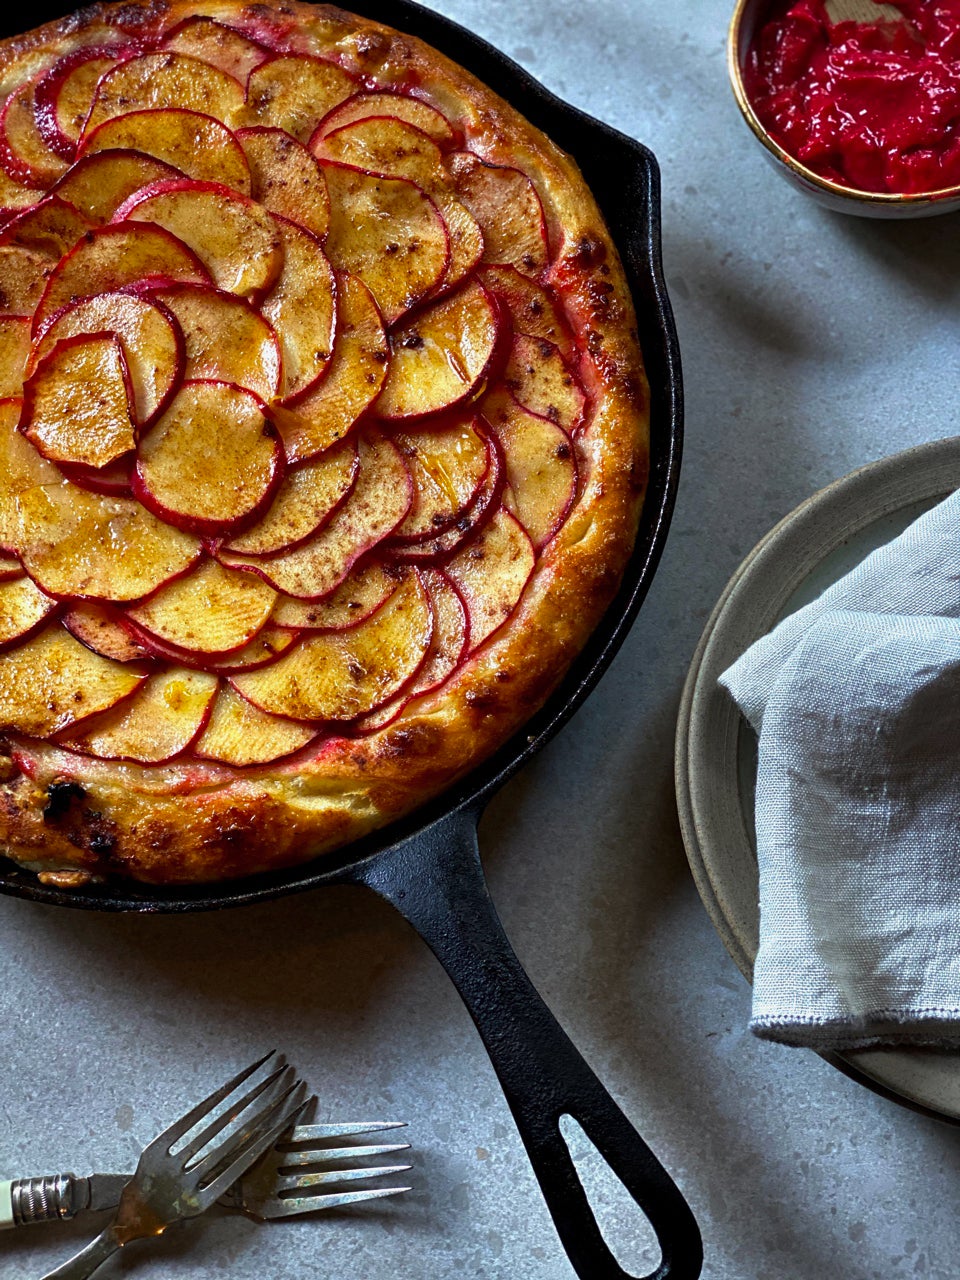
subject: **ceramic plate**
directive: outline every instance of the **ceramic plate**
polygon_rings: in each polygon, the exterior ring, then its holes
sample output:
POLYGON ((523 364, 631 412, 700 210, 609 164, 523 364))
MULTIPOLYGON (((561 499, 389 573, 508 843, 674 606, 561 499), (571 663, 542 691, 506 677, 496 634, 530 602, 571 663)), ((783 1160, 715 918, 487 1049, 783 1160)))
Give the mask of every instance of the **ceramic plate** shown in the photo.
MULTIPOLYGON (((727 950, 749 981, 758 944, 758 874, 754 835, 755 735, 717 679, 720 673, 782 618, 816 597, 876 547, 896 536, 915 518, 960 485, 960 436, 914 448, 856 471, 809 498, 767 534, 742 563, 726 587, 705 628, 692 662, 681 701, 676 750, 677 797, 683 838, 698 891, 727 950)), ((960 1123, 960 1052, 892 1047, 823 1055, 838 1068, 879 1092, 944 1119, 960 1123)))

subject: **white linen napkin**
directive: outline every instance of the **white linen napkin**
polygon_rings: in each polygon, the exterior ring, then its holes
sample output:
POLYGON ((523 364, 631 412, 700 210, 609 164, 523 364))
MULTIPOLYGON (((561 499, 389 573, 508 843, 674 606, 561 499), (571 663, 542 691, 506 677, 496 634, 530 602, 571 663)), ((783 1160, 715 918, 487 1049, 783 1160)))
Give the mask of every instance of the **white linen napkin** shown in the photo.
POLYGON ((765 1038, 821 1049, 844 1049, 886 1043, 960 1045, 960 490, 755 644, 719 678, 759 734, 756 818, 760 889, 760 945, 755 967, 751 1029, 765 1038))

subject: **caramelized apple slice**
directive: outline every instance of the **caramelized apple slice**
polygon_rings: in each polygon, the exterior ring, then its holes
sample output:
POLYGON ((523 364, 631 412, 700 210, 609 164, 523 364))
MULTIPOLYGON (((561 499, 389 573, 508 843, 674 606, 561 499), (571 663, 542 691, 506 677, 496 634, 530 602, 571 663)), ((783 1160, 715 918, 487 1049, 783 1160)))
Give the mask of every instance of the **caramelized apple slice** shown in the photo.
POLYGON ((277 597, 276 592, 266 583, 255 575, 224 568, 215 561, 207 560, 190 573, 167 584, 146 601, 129 609, 126 615, 141 628, 166 644, 206 655, 221 655, 234 652, 247 645, 266 623, 277 597))
POLYGON ((232 28, 206 16, 191 16, 179 23, 164 39, 164 46, 175 52, 188 55, 217 67, 245 85, 252 69, 270 56, 269 49, 232 28))
POLYGON ((126 617, 123 624, 135 642, 142 645, 152 657, 179 665, 226 675, 239 671, 255 670, 271 663, 297 640, 297 633, 292 630, 281 629, 268 624, 246 645, 230 654, 213 656, 169 645, 139 627, 126 617))
POLYGON ((22 409, 22 401, 18 399, 0 401, 0 547, 11 548, 16 544, 19 530, 19 519, 16 507, 16 497, 21 491, 40 485, 61 483, 62 477, 56 466, 44 459, 17 429, 22 409))
POLYGON ((152 657, 148 649, 137 641, 121 623, 115 610, 108 606, 86 602, 72 605, 63 616, 63 624, 74 637, 96 653, 118 662, 149 662, 152 657))
POLYGON ((57 603, 38 588, 29 577, 23 575, 21 570, 21 576, 0 582, 0 650, 22 643, 35 633, 57 607, 57 603))
POLYGON ((58 741, 65 747, 104 759, 125 759, 147 764, 158 764, 171 760, 187 749, 198 737, 207 722, 218 683, 218 677, 204 672, 175 667, 149 676, 129 700, 74 729, 61 733, 58 741))
POLYGON ((0 166, 0 220, 4 221, 8 220, 18 212, 30 207, 36 202, 38 195, 37 189, 18 182, 9 175, 4 169, 0 166))
POLYGON ((255 396, 234 385, 218 382, 185 382, 164 414, 139 443, 137 464, 133 476, 134 493, 147 508, 182 529, 216 536, 255 519, 271 498, 283 475, 283 449, 276 431, 266 417, 263 405, 255 396))
POLYGON ((55 259, 61 258, 92 226, 92 222, 65 200, 56 195, 50 195, 31 208, 22 212, 6 224, 0 237, 0 244, 19 245, 55 259))
POLYGON ((502 508, 495 512, 476 538, 454 556, 445 566, 445 570, 467 607, 470 623, 470 650, 474 650, 496 632, 512 614, 520 599, 534 567, 536 558, 530 539, 515 517, 502 508))
POLYGON ((515 332, 551 342, 559 349, 562 358, 568 362, 574 359, 575 351, 573 335, 561 306, 551 291, 522 275, 511 266, 487 266, 480 271, 480 279, 496 298, 504 304, 510 314, 515 332))
POLYGON ((56 264, 46 254, 17 245, 0 245, 0 313, 30 316, 40 302, 56 264))
POLYGON ((30 351, 30 319, 24 316, 0 316, 0 399, 22 396, 25 371, 30 351))
POLYGON ((391 334, 391 364, 386 383, 376 403, 376 410, 383 418, 394 419, 420 416, 450 409, 467 399, 478 387, 487 370, 496 346, 498 334, 498 311, 490 295, 477 281, 471 281, 453 294, 419 312, 416 318, 391 334))
MULTIPOLYGON (((164 408, 184 372, 184 341, 177 325, 168 311, 135 294, 113 292, 101 294, 65 309, 45 328, 34 349, 30 368, 36 367, 63 339, 108 332, 119 338, 130 381, 136 420, 144 427, 164 408)), ((90 414, 91 409, 80 406, 80 412, 90 414)))
POLYGON ((264 124, 284 130, 302 142, 308 140, 319 118, 340 102, 353 94, 357 87, 353 79, 334 63, 309 55, 277 56, 252 70, 247 83, 247 110, 245 124, 264 124))
POLYGON ((470 151, 456 153, 449 162, 458 195, 479 223, 484 235, 484 262, 513 265, 522 275, 537 277, 543 273, 549 258, 546 225, 539 197, 530 179, 517 169, 488 165, 470 151))
POLYGON ((222 550, 217 554, 224 563, 253 569, 284 594, 303 599, 319 599, 329 594, 341 583, 359 558, 389 534, 405 516, 411 502, 412 486, 403 458, 393 444, 382 436, 373 436, 360 440, 358 477, 348 499, 322 531, 298 548, 268 557, 253 559, 222 550))
POLYGON ((25 643, 0 656, 0 725, 36 737, 46 737, 86 717, 116 705, 133 694, 145 678, 145 673, 103 658, 80 643, 58 624, 53 624, 25 643))
POLYGON ((533 413, 554 422, 568 432, 574 431, 582 423, 585 400, 584 394, 574 374, 563 360, 558 349, 551 342, 516 334, 504 374, 504 380, 516 399, 533 413))
POLYGON ((332 354, 336 313, 335 282, 330 265, 318 241, 295 223, 275 216, 274 222, 283 246, 283 268, 272 290, 262 303, 262 313, 279 335, 283 357, 283 398, 289 403, 303 397, 322 377, 332 354))
POLYGON ((4 582, 19 578, 23 576, 23 566, 19 559, 11 553, 4 552, 0 552, 0 581, 4 582))
POLYGON ((276 280, 283 263, 282 241, 274 219, 255 202, 217 183, 197 182, 187 179, 171 179, 158 182, 133 195, 114 215, 114 222, 148 223, 164 228, 189 248, 205 265, 217 286, 229 292, 248 297, 262 296, 276 280))
POLYGON ((280 345, 274 330, 247 300, 209 287, 185 284, 157 291, 155 299, 171 311, 179 325, 185 344, 184 380, 211 380, 231 383, 252 392, 267 403, 278 394, 281 375, 280 345))
POLYGON ((194 747, 194 755, 239 767, 271 763, 304 748, 317 735, 314 727, 278 717, 261 711, 239 696, 227 685, 222 685, 217 693, 208 724, 194 747))
POLYGON ((404 179, 381 178, 338 165, 324 164, 324 171, 331 197, 331 223, 325 246, 333 266, 359 276, 371 291, 386 322, 392 324, 431 292, 444 276, 450 258, 447 228, 436 205, 422 189, 404 179))
POLYGON ((328 230, 330 217, 330 199, 321 167, 315 158, 300 142, 281 129, 254 127, 239 130, 236 136, 245 153, 252 179, 252 196, 270 211, 298 224, 321 240, 328 230))
POLYGON ((399 692, 422 666, 432 636, 433 620, 429 597, 418 573, 412 571, 377 611, 356 627, 309 635, 269 667, 232 677, 233 686, 245 699, 265 711, 303 721, 346 721, 364 714, 399 692))
POLYGON ((321 121, 311 139, 311 145, 327 134, 355 121, 372 117, 391 117, 399 119, 423 131, 436 143, 442 146, 449 145, 455 141, 455 134, 450 124, 440 111, 420 99, 406 95, 386 92, 358 93, 329 112, 321 121))
POLYGON ((125 601, 139 599, 189 568, 200 555, 200 543, 186 533, 163 524, 135 501, 88 493, 66 482, 29 488, 16 495, 20 526, 16 547, 26 570, 45 591, 59 598, 125 601))
POLYGON ((276 604, 272 617, 274 625, 299 630, 333 630, 357 625, 375 611, 396 588, 401 571, 386 567, 376 561, 370 561, 354 569, 335 591, 320 601, 305 601, 283 596, 276 604))
POLYGON ((283 438, 287 459, 291 463, 307 460, 329 448, 345 435, 374 401, 386 378, 389 358, 386 337, 378 310, 369 291, 357 278, 345 273, 337 273, 338 314, 333 354, 324 379, 295 404, 274 408, 275 420, 283 438))
POLYGON ((476 537, 478 532, 500 505, 503 494, 505 465, 501 449, 495 435, 486 436, 490 453, 490 464, 481 486, 465 511, 446 529, 434 536, 414 541, 401 541, 390 546, 391 553, 400 560, 423 565, 442 565, 460 548, 476 537))
POLYGON ((166 163, 192 179, 225 185, 247 196, 251 190, 250 171, 242 148, 233 133, 214 117, 185 109, 157 109, 129 112, 109 119, 85 136, 80 156, 87 156, 109 150, 133 150, 166 163))
POLYGON ((109 222, 119 207, 135 192, 158 180, 182 176, 179 171, 166 164, 135 152, 123 151, 108 151, 88 156, 71 166, 52 191, 74 206, 94 224, 101 225, 109 222))
POLYGON ((216 67, 191 56, 173 52, 154 52, 129 59, 107 73, 99 82, 83 134, 84 139, 106 120, 132 112, 160 107, 168 109, 179 108, 213 116, 229 127, 243 106, 245 97, 243 87, 235 78, 216 67))
POLYGON ((48 188, 67 168, 67 162, 50 150, 39 130, 34 105, 35 81, 27 81, 19 86, 7 99, 0 114, 0 165, 14 181, 36 188, 48 188))
POLYGON ((70 303, 102 293, 117 291, 127 286, 151 281, 209 283, 209 276, 201 262, 184 243, 161 227, 137 222, 96 228, 65 256, 53 271, 35 313, 33 331, 39 333, 47 320, 70 303))
POLYGON ((352 441, 345 441, 316 459, 288 471, 265 516, 255 525, 229 542, 227 550, 242 555, 267 555, 298 546, 318 532, 341 506, 353 489, 359 469, 356 447, 352 441))
POLYGON ((90 492, 112 497, 129 498, 133 496, 131 479, 133 466, 135 459, 128 453, 116 461, 101 468, 96 468, 68 462, 61 462, 57 464, 61 474, 78 486, 90 492))
POLYGON ((74 462, 89 467, 101 468, 135 448, 135 430, 131 412, 131 393, 129 373, 119 339, 114 334, 102 333, 76 335, 57 342, 26 383, 20 429, 35 447, 52 462, 74 462))
POLYGON ((538 551, 554 535, 567 516, 576 494, 577 469, 573 446, 569 436, 556 424, 525 409, 506 392, 501 390, 486 398, 483 404, 484 415, 498 435, 505 455, 507 487, 504 504, 520 520, 538 551))
POLYGON ((93 46, 76 49, 61 58, 41 76, 36 85, 34 100, 38 131, 48 147, 66 162, 72 160, 100 78, 114 66, 124 51, 119 47, 93 46))
POLYGON ((393 536, 396 541, 416 541, 439 534, 465 513, 477 495, 491 465, 488 441, 477 431, 472 418, 436 429, 396 435, 395 440, 404 456, 413 481, 415 497, 410 511, 393 536))

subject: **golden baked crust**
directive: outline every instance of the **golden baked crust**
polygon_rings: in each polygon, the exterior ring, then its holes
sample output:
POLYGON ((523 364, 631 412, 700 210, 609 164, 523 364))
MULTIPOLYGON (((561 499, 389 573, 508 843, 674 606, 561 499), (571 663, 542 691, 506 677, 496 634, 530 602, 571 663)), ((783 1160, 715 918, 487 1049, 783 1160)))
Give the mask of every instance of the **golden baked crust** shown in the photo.
MULTIPOLYGON (((103 759, 27 734, 8 713, 8 756, 0 786, 0 843, 11 857, 47 876, 79 870, 93 875, 116 874, 152 883, 187 883, 235 877, 298 863, 340 846, 415 809, 481 762, 541 706, 586 641, 615 593, 635 537, 648 469, 648 398, 632 305, 615 248, 574 162, 500 98, 462 69, 420 41, 334 8, 302 4, 174 3, 97 5, 0 45, 0 95, 6 98, 73 48, 108 43, 119 33, 152 47, 187 18, 204 16, 299 55, 323 55, 358 80, 358 90, 409 93, 438 108, 462 136, 457 152, 470 151, 488 164, 519 170, 534 183, 546 218, 550 259, 537 279, 562 310, 574 336, 576 378, 586 398, 584 419, 569 433, 578 473, 575 501, 559 528, 536 552, 533 568, 514 611, 437 688, 410 701, 385 726, 360 733, 355 724, 325 728, 308 746, 272 764, 237 766, 199 758, 193 749, 164 764, 103 759)), ((493 420, 500 409, 509 368, 479 399, 479 411, 493 420)), ((0 181, 0 206, 29 203, 9 174, 0 181)), ((463 159, 450 162, 451 173, 465 172, 463 159)), ((0 703, 2 695, 5 654, 0 656, 0 703)), ((367 418, 358 430, 375 431, 367 418)))

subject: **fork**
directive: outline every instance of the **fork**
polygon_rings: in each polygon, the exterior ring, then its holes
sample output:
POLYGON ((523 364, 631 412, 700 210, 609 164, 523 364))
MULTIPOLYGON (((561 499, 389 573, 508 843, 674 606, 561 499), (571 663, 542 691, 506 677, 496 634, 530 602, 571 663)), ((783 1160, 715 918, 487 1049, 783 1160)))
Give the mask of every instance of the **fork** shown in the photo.
POLYGON ((282 1133, 297 1119, 307 1102, 307 1088, 280 1056, 275 1059, 273 1070, 238 1099, 230 1097, 275 1055, 271 1052, 238 1074, 159 1135, 144 1149, 132 1178, 123 1189, 114 1219, 91 1243, 65 1263, 46 1275, 42 1280, 87 1280, 107 1258, 132 1241, 161 1235, 171 1223, 200 1214, 275 1144, 282 1133))
MULTIPOLYGON (((332 1190, 338 1183, 359 1181, 408 1171, 411 1165, 361 1167, 304 1173, 296 1171, 358 1158, 380 1157, 411 1149, 409 1143, 331 1147, 321 1144, 332 1139, 353 1137, 405 1127, 404 1122, 378 1122, 374 1121, 300 1125, 283 1133, 275 1146, 219 1197, 218 1204, 261 1221, 339 1207, 411 1190, 402 1186, 344 1191, 332 1190)), ((0 1228, 25 1226, 48 1221, 69 1221, 84 1213, 113 1208, 131 1174, 95 1174, 85 1178, 67 1173, 0 1183, 0 1228)))

